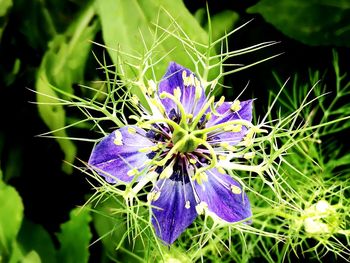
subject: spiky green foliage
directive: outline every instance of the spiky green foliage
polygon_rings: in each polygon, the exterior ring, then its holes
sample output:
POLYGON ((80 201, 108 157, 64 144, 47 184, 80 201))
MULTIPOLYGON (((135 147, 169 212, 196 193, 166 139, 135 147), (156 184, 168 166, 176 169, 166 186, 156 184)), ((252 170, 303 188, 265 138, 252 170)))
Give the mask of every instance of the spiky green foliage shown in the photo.
MULTIPOLYGON (((157 238, 150 220, 152 207, 146 197, 151 187, 147 185, 140 189, 138 183, 110 185, 106 182, 83 161, 82 167, 76 167, 90 179, 94 193, 87 202, 93 204, 94 210, 98 216, 94 222, 110 256, 117 261, 116 256, 141 261, 177 260, 181 262, 201 261, 222 262, 248 262, 257 257, 268 262, 282 262, 297 257, 320 258, 330 251, 336 257, 349 258, 349 201, 346 197, 349 193, 349 186, 345 178, 348 171, 347 162, 349 155, 343 155, 335 150, 338 143, 328 144, 325 137, 348 128, 348 104, 338 105, 339 101, 349 95, 350 83, 343 83, 344 79, 338 67, 338 59, 335 54, 334 61, 337 93, 331 100, 321 85, 313 80, 320 77, 315 72, 310 86, 293 81, 292 97, 286 87, 291 85, 290 81, 283 84, 281 89, 267 105, 268 110, 264 114, 256 113, 257 117, 251 130, 251 137, 238 145, 239 150, 232 152, 233 159, 224 161, 225 166, 231 169, 230 175, 243 185, 250 198, 253 209, 252 225, 238 223, 230 224, 218 221, 207 215, 198 218, 174 244, 170 249, 162 244, 157 238), (108 220, 108 229, 101 228, 103 218, 108 220), (340 175, 336 168, 341 168, 340 175)), ((83 116, 80 120, 60 129, 79 127, 83 123, 91 123, 91 138, 65 138, 72 140, 83 140, 87 142, 97 142, 95 131, 100 134, 99 138, 107 134, 113 129, 132 123, 139 122, 140 109, 135 106, 140 100, 146 108, 148 102, 142 97, 133 95, 133 86, 147 94, 149 88, 160 81, 155 74, 144 74, 153 71, 156 64, 166 58, 157 56, 157 47, 171 35, 184 49, 193 63, 192 69, 199 77, 208 92, 213 92, 222 85, 220 80, 227 75, 262 62, 270 58, 245 66, 226 64, 229 59, 273 45, 274 42, 261 43, 238 51, 227 51, 227 37, 233 34, 236 30, 215 41, 205 45, 192 41, 190 37, 183 32, 174 19, 171 29, 159 27, 152 46, 145 46, 145 53, 139 57, 131 56, 140 62, 133 64, 124 64, 122 59, 118 67, 107 65, 105 57, 99 62, 101 69, 105 74, 105 80, 97 82, 93 87, 82 86, 91 96, 82 98, 53 87, 56 92, 63 94, 62 99, 57 99, 57 105, 78 107, 83 116), (124 78, 124 67, 132 68, 137 73, 134 78, 124 78), (221 46, 221 54, 215 54, 212 49, 217 45, 221 46), (219 73, 213 78, 208 78, 212 69, 219 73), (223 71, 226 66, 234 66, 235 68, 223 71), (127 118, 126 112, 134 116, 131 120, 127 118)), ((124 57, 128 55, 115 49, 116 56, 124 57)))

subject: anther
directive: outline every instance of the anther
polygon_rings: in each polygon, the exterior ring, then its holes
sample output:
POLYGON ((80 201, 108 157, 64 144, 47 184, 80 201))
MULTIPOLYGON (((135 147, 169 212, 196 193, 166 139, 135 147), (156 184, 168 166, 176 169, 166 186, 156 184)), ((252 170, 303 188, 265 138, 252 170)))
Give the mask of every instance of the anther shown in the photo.
POLYGON ((114 139, 114 144, 118 146, 119 146, 123 145, 122 138, 123 140, 121 132, 118 130, 117 129, 114 133, 115 138, 114 139))
POLYGON ((231 185, 230 189, 231 187, 231 192, 235 194, 241 194, 242 192, 242 191, 239 187, 235 185, 231 185))
POLYGON ((235 100, 232 104, 230 108, 232 111, 236 112, 240 110, 241 109, 241 105, 239 100, 235 100))

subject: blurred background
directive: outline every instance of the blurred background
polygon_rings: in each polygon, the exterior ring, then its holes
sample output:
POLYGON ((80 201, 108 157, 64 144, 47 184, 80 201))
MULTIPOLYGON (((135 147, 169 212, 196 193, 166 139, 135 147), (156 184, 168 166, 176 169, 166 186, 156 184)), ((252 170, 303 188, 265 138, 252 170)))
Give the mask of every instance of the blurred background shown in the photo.
MULTIPOLYGON (((23 209, 13 213, 22 218, 21 224, 34 224, 47 233, 52 241, 54 249, 58 249, 63 238, 58 238, 57 233, 65 233, 61 226, 70 219, 69 214, 71 210, 85 203, 92 190, 84 175, 76 169, 67 168, 63 163, 68 155, 87 161, 93 144, 80 141, 73 141, 74 147, 62 146, 54 139, 38 137, 37 135, 50 131, 50 123, 38 111, 37 101, 38 79, 44 75, 52 85, 65 85, 79 96, 78 84, 89 84, 92 80, 103 79, 103 74, 95 69, 99 66, 92 52, 101 60, 104 48, 74 38, 83 31, 85 38, 108 46, 107 34, 118 41, 119 32, 115 29, 128 32, 140 15, 125 4, 127 0, 105 1, 126 13, 125 19, 114 19, 113 8, 103 7, 103 1, 93 1, 73 0, 69 1, 47 0, 0 0, 0 168, 2 172, 2 189, 15 189, 23 205, 23 209), (68 64, 58 69, 58 63, 68 64), (70 70, 69 63, 77 65, 70 70), (110 19, 106 22, 104 16, 110 19)), ((238 95, 249 81, 249 86, 244 96, 257 98, 256 104, 257 114, 262 116, 266 107, 270 90, 278 91, 280 87, 274 76, 278 76, 282 82, 297 74, 300 81, 306 82, 310 81, 309 70, 320 71, 320 81, 329 87, 329 91, 335 90, 332 66, 334 50, 338 53, 341 70, 348 71, 350 64, 350 2, 346 0, 305 1, 301 0, 249 0, 183 1, 158 0, 144 1, 138 0, 139 5, 145 7, 144 12, 150 17, 158 12, 156 7, 161 5, 174 10, 167 10, 176 17, 177 12, 190 16, 206 31, 207 23, 206 7, 210 12, 213 23, 213 32, 220 35, 249 21, 247 25, 228 38, 228 49, 234 50, 266 41, 277 41, 281 43, 252 54, 240 57, 234 63, 248 64, 263 58, 282 53, 279 57, 228 76, 224 80, 225 85, 232 86, 234 91, 222 91, 229 98, 238 95)), ((102 244, 99 242, 89 248, 90 262, 102 262, 102 244)), ((9 252, 6 239, 0 232, 0 255, 3 248, 3 260, 9 257, 4 251, 9 252)), ((0 225, 6 229, 6 207, 0 200, 0 225)), ((69 131, 71 137, 89 137, 89 129, 69 131)), ((98 238, 93 222, 87 220, 91 236, 86 238, 89 242, 98 238)), ((67 123, 74 120, 74 111, 66 108, 67 123)), ((23 254, 29 253, 30 249, 23 249, 26 245, 21 245, 23 254)), ((345 146, 348 141, 340 136, 339 139, 345 146)), ((1 198, 7 199, 16 194, 12 193, 1 198)), ((107 55, 108 64, 112 64, 113 60, 107 55)), ((26 239, 19 234, 18 241, 26 239)), ((22 235, 26 233, 22 226, 22 235)))

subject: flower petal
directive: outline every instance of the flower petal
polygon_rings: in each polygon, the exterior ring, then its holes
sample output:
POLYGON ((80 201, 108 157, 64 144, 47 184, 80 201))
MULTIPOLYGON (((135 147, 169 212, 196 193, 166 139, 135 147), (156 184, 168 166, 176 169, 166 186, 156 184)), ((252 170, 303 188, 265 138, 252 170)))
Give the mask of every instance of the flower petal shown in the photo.
MULTIPOLYGON (((196 99, 196 86, 190 81, 193 84, 185 85, 184 83, 183 72, 186 72, 186 78, 191 78, 196 79, 195 74, 188 69, 174 62, 170 62, 166 73, 163 77, 159 85, 159 94, 166 92, 170 94, 174 95, 174 90, 179 88, 181 92, 180 101, 184 108, 186 113, 190 113, 195 116, 200 110, 204 104, 206 99, 204 90, 201 85, 197 78, 198 83, 197 92, 200 92, 200 96, 196 99)), ((164 98, 166 99, 160 99, 168 115, 172 109, 177 109, 176 104, 170 99, 164 98)))
POLYGON ((172 244, 185 229, 193 222, 197 215, 195 208, 196 204, 192 188, 190 183, 182 184, 184 182, 168 179, 158 181, 157 185, 160 190, 160 195, 158 200, 152 202, 153 208, 153 213, 152 222, 158 236, 167 244, 172 244))
POLYGON ((210 127, 214 125, 230 121, 232 120, 241 119, 249 121, 252 121, 252 109, 253 105, 252 104, 253 100, 246 100, 248 101, 244 101, 240 102, 240 110, 236 111, 231 110, 231 107, 234 102, 225 102, 215 110, 223 116, 218 116, 212 115, 212 118, 207 122, 206 127, 210 127))
POLYGON ((104 138, 95 146, 91 154, 88 164, 94 169, 110 183, 115 183, 117 179, 126 182, 130 182, 134 177, 128 175, 128 171, 129 171, 135 168, 141 170, 149 159, 147 156, 147 152, 138 152, 142 148, 149 147, 155 145, 145 136, 146 132, 144 130, 134 126, 125 126, 113 132, 104 138))
POLYGON ((228 222, 234 222, 243 220, 252 216, 250 205, 250 203, 246 194, 242 192, 241 187, 238 182, 234 180, 228 175, 219 173, 216 169, 211 169, 206 172, 208 176, 208 181, 204 182, 200 185, 196 183, 195 184, 196 191, 201 201, 206 203, 209 211, 214 213, 220 218, 228 222))
MULTIPOLYGON (((249 100, 240 102, 240 109, 236 111, 231 110, 232 102, 224 102, 221 106, 216 109, 221 116, 217 116, 213 115, 206 125, 206 127, 209 127, 234 120, 240 120, 238 119, 245 120, 251 122, 252 118, 252 104, 253 100, 249 100)), ((231 144, 229 145, 234 145, 240 142, 247 133, 247 128, 243 125, 240 131, 232 132, 216 132, 208 134, 208 142, 212 144, 222 143, 225 142, 231 144)))

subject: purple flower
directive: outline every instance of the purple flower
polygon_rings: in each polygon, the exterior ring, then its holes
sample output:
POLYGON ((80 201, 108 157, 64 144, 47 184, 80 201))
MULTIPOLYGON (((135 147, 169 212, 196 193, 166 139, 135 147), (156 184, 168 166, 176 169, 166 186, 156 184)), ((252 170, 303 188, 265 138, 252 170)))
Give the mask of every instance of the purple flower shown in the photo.
POLYGON ((104 138, 93 148, 88 164, 110 183, 136 183, 135 192, 139 190, 149 182, 153 182, 153 189, 147 196, 152 205, 152 222, 159 237, 167 244, 172 244, 187 227, 194 221, 198 214, 206 213, 227 222, 235 222, 245 220, 251 216, 250 203, 240 184, 227 175, 223 167, 218 165, 220 160, 227 158, 234 149, 234 145, 240 143, 248 134, 248 129, 251 125, 252 115, 252 100, 244 101, 225 102, 221 100, 215 103, 214 98, 206 96, 199 80, 191 71, 177 64, 172 62, 157 89, 152 85, 153 89, 148 89, 147 96, 152 113, 142 108, 137 124, 123 127, 113 132, 104 138))

